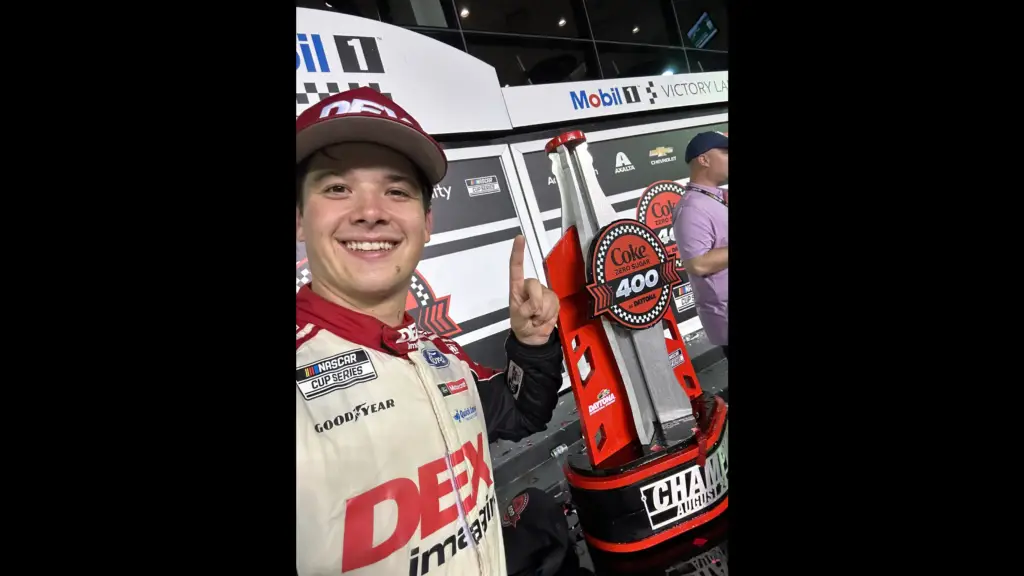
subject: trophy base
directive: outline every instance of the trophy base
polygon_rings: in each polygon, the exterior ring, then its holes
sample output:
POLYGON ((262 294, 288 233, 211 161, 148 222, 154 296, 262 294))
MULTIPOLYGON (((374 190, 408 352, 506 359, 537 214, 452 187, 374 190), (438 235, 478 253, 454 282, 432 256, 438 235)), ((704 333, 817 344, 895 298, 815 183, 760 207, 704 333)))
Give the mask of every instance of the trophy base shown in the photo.
POLYGON ((592 467, 586 454, 573 454, 568 458, 565 472, 582 530, 589 545, 606 552, 626 553, 644 550, 702 526, 722 514, 728 506, 728 405, 719 397, 703 394, 693 400, 696 419, 696 435, 656 450, 635 450, 636 458, 623 462, 627 456, 613 458, 615 465, 592 467))

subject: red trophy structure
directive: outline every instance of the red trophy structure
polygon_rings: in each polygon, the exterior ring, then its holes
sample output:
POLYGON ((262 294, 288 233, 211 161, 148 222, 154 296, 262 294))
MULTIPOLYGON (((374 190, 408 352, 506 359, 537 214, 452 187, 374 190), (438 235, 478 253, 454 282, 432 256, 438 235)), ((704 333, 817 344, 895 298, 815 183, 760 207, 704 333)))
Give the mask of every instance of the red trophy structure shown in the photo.
POLYGON ((598 184, 584 133, 574 130, 553 139, 545 146, 561 195, 563 235, 543 261, 550 288, 560 297, 559 334, 585 441, 584 451, 569 456, 565 472, 588 544, 604 551, 627 553, 646 549, 707 523, 728 507, 728 450, 727 405, 721 398, 703 393, 670 309, 673 288, 680 283, 676 259, 653 230, 636 219, 619 219, 598 184))

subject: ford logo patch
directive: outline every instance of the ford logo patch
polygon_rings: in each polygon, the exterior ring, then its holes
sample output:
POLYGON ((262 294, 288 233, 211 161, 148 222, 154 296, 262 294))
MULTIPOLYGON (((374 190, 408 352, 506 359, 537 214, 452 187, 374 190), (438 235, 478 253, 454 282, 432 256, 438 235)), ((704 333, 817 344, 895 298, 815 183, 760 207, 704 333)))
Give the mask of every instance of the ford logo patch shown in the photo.
POLYGON ((436 349, 429 348, 423 350, 422 353, 428 364, 435 368, 441 368, 449 366, 449 361, 446 356, 436 349))

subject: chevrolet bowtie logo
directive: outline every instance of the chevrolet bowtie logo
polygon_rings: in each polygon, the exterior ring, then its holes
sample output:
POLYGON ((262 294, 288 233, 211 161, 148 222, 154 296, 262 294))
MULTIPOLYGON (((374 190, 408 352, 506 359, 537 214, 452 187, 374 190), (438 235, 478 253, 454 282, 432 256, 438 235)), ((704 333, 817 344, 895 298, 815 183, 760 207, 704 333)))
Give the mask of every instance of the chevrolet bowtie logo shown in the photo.
POLYGON ((654 149, 649 151, 649 157, 662 157, 666 156, 675 150, 671 147, 658 147, 654 149))

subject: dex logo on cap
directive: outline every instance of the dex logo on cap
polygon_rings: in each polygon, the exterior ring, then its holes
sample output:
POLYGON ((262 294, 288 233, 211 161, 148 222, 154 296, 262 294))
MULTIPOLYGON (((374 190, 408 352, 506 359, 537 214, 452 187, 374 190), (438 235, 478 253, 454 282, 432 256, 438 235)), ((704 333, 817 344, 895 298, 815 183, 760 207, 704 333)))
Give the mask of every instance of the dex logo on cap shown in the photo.
POLYGON ((406 117, 400 117, 390 108, 372 101, 357 98, 350 102, 346 100, 340 100, 329 103, 322 108, 319 117, 321 120, 330 116, 339 116, 349 114, 355 114, 370 113, 380 115, 385 115, 400 120, 409 124, 415 126, 414 122, 410 119, 406 117))

